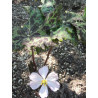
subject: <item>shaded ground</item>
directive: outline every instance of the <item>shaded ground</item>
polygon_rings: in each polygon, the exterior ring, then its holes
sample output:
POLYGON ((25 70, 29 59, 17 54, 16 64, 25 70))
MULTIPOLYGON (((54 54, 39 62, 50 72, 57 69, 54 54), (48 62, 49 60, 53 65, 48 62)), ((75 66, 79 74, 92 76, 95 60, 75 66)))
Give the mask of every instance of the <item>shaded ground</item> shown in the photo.
MULTIPOLYGON (((53 92, 49 89, 49 94, 48 98, 86 98, 86 60, 85 49, 81 43, 78 44, 78 46, 74 46, 69 42, 71 41, 63 41, 58 47, 54 48, 53 49, 47 63, 51 71, 56 71, 59 75, 59 81, 61 84, 60 90, 55 93, 53 92)), ((29 69, 28 64, 30 63, 29 61, 31 60, 31 56, 29 55, 28 54, 25 49, 24 50, 17 52, 13 52, 12 55, 13 60, 12 61, 12 74, 13 72, 12 79, 12 97, 14 98, 41 98, 39 97, 38 97, 38 93, 39 89, 37 91, 33 91, 27 84, 29 81, 28 77, 30 73, 29 74, 29 69)), ((15 2, 18 0, 13 0, 13 26, 20 26, 28 19, 28 15, 25 13, 21 6, 26 5, 30 5, 30 3, 21 3, 17 5, 15 2)), ((43 64, 46 58, 47 52, 43 52, 38 55, 35 55, 35 59, 37 66, 38 64, 38 69, 43 66, 43 64)), ((20 1, 23 2, 23 0, 20 1)))

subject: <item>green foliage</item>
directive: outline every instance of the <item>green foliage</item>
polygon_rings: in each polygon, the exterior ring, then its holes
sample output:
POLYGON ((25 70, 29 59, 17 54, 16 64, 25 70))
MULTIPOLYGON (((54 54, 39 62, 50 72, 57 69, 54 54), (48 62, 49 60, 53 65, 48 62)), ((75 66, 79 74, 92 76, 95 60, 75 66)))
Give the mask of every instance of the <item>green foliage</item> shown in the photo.
POLYGON ((24 45, 28 46, 26 47, 31 47, 32 46, 38 49, 36 49, 37 51, 37 53, 39 53, 39 49, 46 50, 46 48, 47 48, 51 46, 56 46, 58 43, 63 41, 64 40, 70 40, 74 43, 76 43, 77 38, 76 34, 73 29, 68 26, 64 25, 61 26, 61 27, 54 32, 53 33, 51 36, 46 36, 34 37, 28 40, 25 40, 23 44, 24 45))
POLYGON ((51 33, 55 31, 60 27, 61 23, 61 19, 60 12, 62 5, 58 5, 58 7, 57 5, 55 9, 52 10, 54 11, 49 12, 46 17, 43 25, 41 26, 40 27, 37 31, 39 34, 43 35, 44 33, 44 36, 46 32, 46 35, 51 35, 51 33))
POLYGON ((60 41, 66 40, 70 40, 74 43, 77 43, 77 35, 75 31, 74 33, 74 29, 69 27, 70 26, 64 25, 63 25, 56 31, 52 33, 54 34, 52 38, 54 41, 54 39, 58 39, 60 41))
POLYGON ((61 41, 64 39, 64 40, 68 39, 72 39, 71 38, 70 32, 69 34, 66 30, 65 32, 65 26, 60 27, 57 31, 53 32, 53 34, 54 34, 52 38, 53 39, 57 39, 61 41))
POLYGON ((84 9, 83 19, 86 21, 86 6, 84 9))
POLYGON ((85 27, 86 27, 85 21, 83 17, 86 17, 86 8, 83 16, 77 13, 66 11, 65 12, 65 16, 63 17, 66 23, 67 24, 62 23, 62 19, 61 14, 62 5, 60 3, 59 5, 54 7, 51 5, 44 0, 42 1, 43 5, 41 7, 37 8, 33 8, 29 6, 26 6, 24 7, 28 14, 30 15, 28 21, 24 24, 22 28, 21 27, 17 27, 13 28, 13 50, 18 50, 23 48, 25 44, 25 46, 26 46, 29 51, 33 45, 34 49, 35 49, 35 53, 39 53, 47 49, 51 46, 55 46, 64 40, 71 40, 72 43, 77 44, 78 40, 82 41, 84 44, 86 39, 85 37, 86 35, 85 27))
POLYGON ((44 14, 40 12, 42 11, 38 8, 35 9, 35 8, 28 6, 29 7, 25 6, 24 5, 25 10, 27 7, 27 10, 25 11, 27 11, 29 15, 29 19, 28 20, 24 25, 24 27, 28 29, 29 35, 30 37, 33 33, 34 32, 38 29, 40 25, 42 25, 45 19, 43 15, 44 14), (32 33, 32 31, 33 31, 33 32, 32 33))
MULTIPOLYGON (((24 7, 28 14, 30 14, 30 16, 28 20, 23 26, 22 28, 20 27, 14 27, 12 33, 13 31, 13 39, 12 37, 13 41, 12 39, 13 46, 13 50, 16 51, 17 51, 23 48, 22 42, 23 43, 25 39, 29 39, 31 36, 35 36, 39 34, 34 32, 39 28, 39 26, 43 24, 44 20, 43 16, 40 12, 40 9, 36 8, 38 9, 33 9, 32 7, 28 6, 24 6, 24 7)), ((44 33, 43 34, 44 36, 44 33)))
POLYGON ((40 25, 42 25, 44 21, 44 17, 42 13, 41 13, 39 8, 35 8, 37 9, 32 9, 30 13, 30 23, 27 25, 30 25, 31 29, 30 27, 31 33, 33 30, 33 32, 37 30, 38 29, 40 25))
POLYGON ((78 40, 81 41, 85 46, 86 40, 86 23, 84 19, 82 14, 73 12, 66 11, 65 13, 65 17, 63 18, 65 18, 65 22, 68 23, 69 23, 76 29, 77 37, 78 35, 78 40))
POLYGON ((54 9, 51 5, 50 7, 44 6, 42 6, 41 9, 42 13, 46 16, 46 15, 54 10, 54 9))

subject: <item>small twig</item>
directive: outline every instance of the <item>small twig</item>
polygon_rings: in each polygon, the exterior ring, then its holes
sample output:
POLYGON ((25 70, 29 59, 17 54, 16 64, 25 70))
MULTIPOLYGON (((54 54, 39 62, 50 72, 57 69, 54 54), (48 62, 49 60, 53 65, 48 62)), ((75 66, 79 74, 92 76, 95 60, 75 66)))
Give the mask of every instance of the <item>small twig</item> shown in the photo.
POLYGON ((49 55, 53 47, 51 46, 48 52, 46 60, 44 64, 45 66, 49 57, 49 55))
POLYGON ((32 56, 33 64, 35 68, 36 71, 37 69, 37 67, 35 63, 34 56, 33 47, 31 47, 32 52, 32 56))

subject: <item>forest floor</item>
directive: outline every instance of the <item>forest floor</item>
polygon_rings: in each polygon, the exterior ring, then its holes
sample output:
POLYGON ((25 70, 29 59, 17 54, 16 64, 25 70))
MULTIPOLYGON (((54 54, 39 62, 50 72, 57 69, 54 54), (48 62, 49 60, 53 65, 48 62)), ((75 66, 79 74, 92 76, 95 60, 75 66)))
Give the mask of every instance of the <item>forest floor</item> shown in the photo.
MULTIPOLYGON (((49 94, 48 98, 86 98, 86 50, 84 46, 80 43, 79 42, 77 46, 75 46, 69 41, 63 41, 58 47, 54 47, 53 50, 52 50, 48 60, 47 65, 51 70, 57 72, 59 75, 59 81, 61 85, 60 88, 60 90, 55 93, 53 92, 49 89, 49 94)), ((38 97, 38 93, 39 89, 35 91, 32 90, 27 84, 29 81, 29 74, 30 76, 29 68, 28 66, 30 62, 28 62, 32 59, 30 55, 24 49, 22 50, 17 52, 13 52, 12 55, 12 93, 12 97, 15 98, 41 98, 39 97, 38 97)), ((28 18, 28 16, 22 8, 21 6, 25 5, 29 5, 27 3, 23 4, 23 3, 18 4, 14 3, 17 1, 13 0, 15 1, 12 6, 13 8, 13 27, 19 25, 21 26, 28 18)), ((35 61, 38 66, 38 69, 43 66, 44 63, 47 56, 47 53, 48 51, 44 52, 43 52, 38 55, 36 53, 35 57, 35 61)))

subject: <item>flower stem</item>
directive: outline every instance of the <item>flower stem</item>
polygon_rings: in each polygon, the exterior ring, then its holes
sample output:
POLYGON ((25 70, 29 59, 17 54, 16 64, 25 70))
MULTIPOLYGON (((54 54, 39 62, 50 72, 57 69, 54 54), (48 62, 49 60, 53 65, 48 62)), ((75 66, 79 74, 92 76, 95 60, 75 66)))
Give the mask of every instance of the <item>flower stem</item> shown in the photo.
POLYGON ((37 67, 35 63, 34 56, 33 47, 31 47, 32 52, 32 56, 33 64, 35 68, 36 71, 37 69, 37 67))
POLYGON ((44 66, 45 66, 49 57, 49 55, 53 47, 51 46, 48 52, 46 60, 44 64, 44 66))

